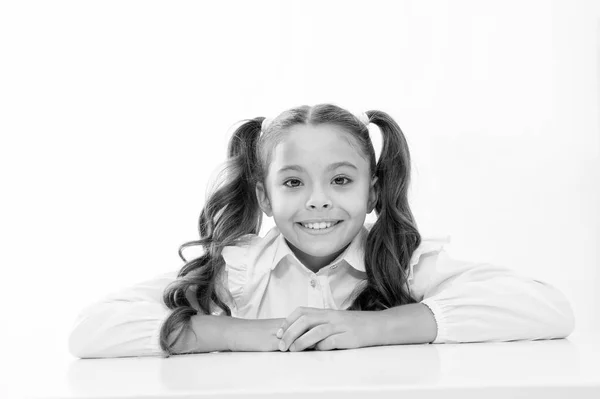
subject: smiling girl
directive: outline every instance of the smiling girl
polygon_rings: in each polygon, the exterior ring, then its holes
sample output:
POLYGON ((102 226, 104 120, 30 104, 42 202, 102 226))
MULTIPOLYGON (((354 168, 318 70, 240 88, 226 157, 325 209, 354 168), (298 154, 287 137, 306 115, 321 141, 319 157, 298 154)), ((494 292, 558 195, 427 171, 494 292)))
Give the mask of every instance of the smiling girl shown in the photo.
POLYGON ((563 338, 574 330, 574 314, 564 295, 552 285, 520 275, 507 267, 452 259, 442 247, 447 240, 421 237, 408 204, 411 162, 407 142, 398 124, 384 111, 370 111, 357 116, 331 103, 289 109, 272 120, 260 117, 245 121, 231 136, 227 159, 201 213, 199 224, 200 239, 182 245, 179 253, 185 263, 179 271, 173 271, 115 293, 83 309, 70 334, 70 352, 77 357, 108 357, 162 355, 222 351, 289 351, 345 349, 383 345, 525 340, 563 338), (382 133, 382 150, 376 155, 367 125, 375 124, 382 133), (202 245, 203 255, 187 262, 180 251, 192 245, 202 245), (263 238, 259 236, 263 214, 273 218, 275 225, 263 238), (365 224, 366 215, 375 210, 375 224, 365 224))

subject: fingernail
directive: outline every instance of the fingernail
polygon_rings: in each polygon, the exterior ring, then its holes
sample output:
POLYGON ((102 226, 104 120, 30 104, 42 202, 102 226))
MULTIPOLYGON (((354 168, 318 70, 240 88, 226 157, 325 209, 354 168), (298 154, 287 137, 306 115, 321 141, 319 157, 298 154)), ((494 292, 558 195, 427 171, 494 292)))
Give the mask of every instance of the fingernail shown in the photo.
POLYGON ((285 343, 284 341, 280 341, 279 346, 280 351, 284 351, 285 347, 285 343))
POLYGON ((283 333, 283 329, 281 327, 277 332, 277 337, 280 338, 281 338, 283 333))

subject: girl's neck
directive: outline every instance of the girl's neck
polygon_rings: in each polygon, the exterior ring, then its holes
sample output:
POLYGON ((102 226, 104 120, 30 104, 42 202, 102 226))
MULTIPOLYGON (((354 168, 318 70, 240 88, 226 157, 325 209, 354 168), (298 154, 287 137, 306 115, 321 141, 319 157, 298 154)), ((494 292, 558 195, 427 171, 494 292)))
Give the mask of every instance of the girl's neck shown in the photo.
POLYGON ((286 239, 286 243, 301 263, 314 273, 317 273, 321 269, 329 264, 334 260, 342 253, 343 253, 350 244, 338 251, 329 255, 319 257, 310 255, 303 252, 294 246, 286 239))

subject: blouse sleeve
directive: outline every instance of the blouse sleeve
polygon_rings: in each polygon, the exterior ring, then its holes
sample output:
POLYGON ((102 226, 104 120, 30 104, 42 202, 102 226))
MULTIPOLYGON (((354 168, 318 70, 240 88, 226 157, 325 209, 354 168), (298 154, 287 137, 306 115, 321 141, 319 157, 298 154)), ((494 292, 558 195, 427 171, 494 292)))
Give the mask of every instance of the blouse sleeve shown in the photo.
POLYGON ((418 264, 414 268, 414 275, 412 285, 413 296, 430 309, 437 323, 437 335, 433 343, 491 342, 496 341, 529 340, 563 338, 572 333, 575 324, 573 311, 566 297, 555 287, 547 283, 520 275, 514 271, 507 268, 484 263, 459 261, 451 258, 442 247, 437 250, 422 255, 418 264))
POLYGON ((165 355, 159 345, 159 334, 163 321, 170 315, 171 311, 164 303, 162 299, 163 292, 167 285, 176 279, 178 271, 173 271, 110 294, 100 301, 83 308, 76 319, 69 336, 69 352, 77 358, 94 358, 165 355))

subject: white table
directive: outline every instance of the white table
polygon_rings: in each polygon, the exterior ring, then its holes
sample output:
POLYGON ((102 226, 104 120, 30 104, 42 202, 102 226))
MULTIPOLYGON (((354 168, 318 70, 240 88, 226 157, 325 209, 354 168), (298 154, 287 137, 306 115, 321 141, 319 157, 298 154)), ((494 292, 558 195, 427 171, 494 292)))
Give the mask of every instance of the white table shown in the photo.
POLYGON ((5 382, 2 397, 61 398, 244 398, 252 397, 315 398, 403 398, 458 398, 462 399, 477 398, 495 399, 520 398, 600 398, 600 346, 591 335, 573 336, 560 340, 428 345, 407 345, 363 348, 352 350, 271 353, 228 352, 174 356, 168 359, 153 357, 102 359, 78 359, 67 357, 60 361, 37 356, 29 368, 21 370, 5 382))

